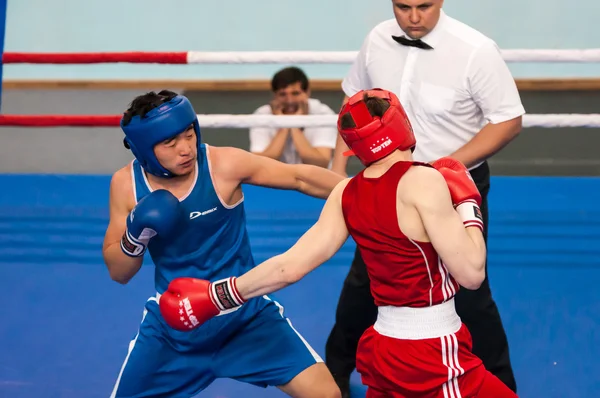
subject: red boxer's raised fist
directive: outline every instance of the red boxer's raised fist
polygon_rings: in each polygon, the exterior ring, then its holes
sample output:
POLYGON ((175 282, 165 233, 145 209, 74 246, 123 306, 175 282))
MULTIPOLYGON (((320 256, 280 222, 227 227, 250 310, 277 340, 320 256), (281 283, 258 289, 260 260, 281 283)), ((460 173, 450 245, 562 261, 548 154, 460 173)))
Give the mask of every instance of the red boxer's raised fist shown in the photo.
POLYGON ((450 157, 444 157, 432 163, 433 167, 437 169, 442 174, 448 185, 454 206, 457 206, 463 202, 469 200, 474 200, 480 207, 482 198, 467 168, 459 161, 450 157))
POLYGON ((194 278, 177 278, 172 281, 160 298, 160 311, 167 324, 176 330, 185 331, 193 330, 212 318, 227 310, 233 309, 240 306, 245 302, 238 293, 235 284, 235 277, 213 282, 194 278))
POLYGON ((483 219, 480 207, 482 199, 481 195, 468 170, 462 163, 457 160, 450 157, 444 157, 432 163, 433 167, 437 169, 443 176, 447 183, 453 204, 460 215, 465 227, 475 226, 479 228, 483 231, 483 219))

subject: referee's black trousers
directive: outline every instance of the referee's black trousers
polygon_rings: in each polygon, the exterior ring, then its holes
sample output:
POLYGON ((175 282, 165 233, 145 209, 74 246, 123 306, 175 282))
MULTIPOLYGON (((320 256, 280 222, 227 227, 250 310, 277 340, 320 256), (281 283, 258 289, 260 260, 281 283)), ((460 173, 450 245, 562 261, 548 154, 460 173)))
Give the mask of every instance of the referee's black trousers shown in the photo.
MULTIPOLYGON (((370 283, 364 262, 357 248, 349 273, 344 282, 337 308, 334 325, 326 344, 326 363, 335 378, 345 379, 355 370, 358 341, 366 329, 374 324, 377 316, 377 310, 370 292, 370 283)), ((482 360, 487 370, 495 375, 512 390, 516 392, 516 384, 510 360, 508 342, 498 309, 492 297, 487 272, 486 263, 486 278, 478 290, 459 289, 455 299, 456 308, 458 314, 471 333, 473 342, 473 353, 482 360)), ((487 162, 470 171, 482 196, 482 204, 481 208, 485 225, 484 235, 487 243, 488 213, 487 197, 490 187, 490 173, 487 162)))

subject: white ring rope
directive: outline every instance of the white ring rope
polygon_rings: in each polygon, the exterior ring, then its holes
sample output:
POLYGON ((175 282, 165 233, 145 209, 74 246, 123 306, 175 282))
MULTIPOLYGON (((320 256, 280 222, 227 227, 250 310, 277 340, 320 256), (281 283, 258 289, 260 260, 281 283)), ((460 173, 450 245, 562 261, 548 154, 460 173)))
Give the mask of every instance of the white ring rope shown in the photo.
POLYGON ((600 114, 532 114, 523 116, 523 127, 537 127, 548 128, 573 127, 600 128, 600 114))
MULTIPOLYGON (((358 52, 354 51, 301 51, 211 52, 189 51, 187 55, 187 63, 192 64, 265 64, 269 63, 292 64, 347 64, 353 62, 358 52)), ((205 127, 222 128, 240 128, 263 127, 277 128, 302 127, 336 127, 337 115, 284 116, 262 115, 214 115, 198 115, 200 124, 205 127)), ((505 62, 557 62, 590 63, 600 62, 600 48, 596 49, 567 49, 559 50, 537 49, 516 49, 500 50, 505 62)), ((600 114, 532 114, 523 116, 523 127, 538 127, 547 128, 570 127, 600 128, 600 114)))
MULTIPOLYGON (((336 127, 338 115, 308 115, 304 116, 300 115, 281 116, 277 115, 240 115, 218 114, 199 114, 198 117, 199 124, 204 128, 247 128, 258 127, 279 128, 302 127, 336 127)), ((523 116, 523 127, 540 127, 544 128, 573 127, 600 128, 600 114, 527 114, 523 116)))
MULTIPOLYGON (((348 64, 353 62, 358 52, 354 51, 254 51, 211 52, 187 51, 187 64, 311 64, 348 64)), ((559 50, 543 49, 514 49, 500 50, 505 61, 510 62, 558 62, 581 63, 591 63, 600 62, 600 48, 596 49, 563 49, 559 50)))

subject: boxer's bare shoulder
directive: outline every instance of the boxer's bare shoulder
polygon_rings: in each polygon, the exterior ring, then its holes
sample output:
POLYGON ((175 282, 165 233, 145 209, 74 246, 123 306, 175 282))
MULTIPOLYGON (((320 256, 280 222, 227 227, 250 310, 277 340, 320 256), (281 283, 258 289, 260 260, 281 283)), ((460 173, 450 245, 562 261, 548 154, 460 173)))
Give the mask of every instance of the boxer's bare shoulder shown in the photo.
POLYGON ((125 212, 130 212, 135 206, 136 200, 133 186, 133 182, 131 164, 128 164, 115 172, 111 178, 110 187, 110 198, 109 203, 111 212, 116 211, 120 213, 125 212))
POLYGON ((332 202, 336 202, 336 208, 339 208, 341 211, 342 202, 342 198, 344 191, 348 184, 352 179, 352 177, 347 177, 342 180, 335 186, 327 200, 326 204, 323 210, 326 211, 327 203, 332 202))
POLYGON ((135 206, 135 197, 133 187, 131 165, 130 163, 114 173, 111 179, 109 191, 109 222, 105 234, 103 246, 105 251, 110 246, 119 242, 122 236, 126 226, 126 219, 128 214, 135 206))
POLYGON ((232 147, 218 147, 205 144, 208 161, 213 178, 217 176, 220 178, 226 178, 235 173, 240 165, 240 159, 247 153, 243 149, 232 147))
POLYGON ((436 169, 428 167, 416 166, 410 168, 399 181, 397 192, 397 214, 399 227, 408 238, 419 241, 426 242, 431 241, 426 228, 425 222, 431 212, 437 212, 437 202, 446 200, 449 208, 451 211, 451 204, 449 195, 447 185, 442 175, 436 169))
POLYGON ((406 203, 418 206, 424 200, 426 200, 440 190, 448 190, 446 182, 440 172, 432 167, 414 166, 407 171, 399 183, 398 191, 399 199, 406 203))

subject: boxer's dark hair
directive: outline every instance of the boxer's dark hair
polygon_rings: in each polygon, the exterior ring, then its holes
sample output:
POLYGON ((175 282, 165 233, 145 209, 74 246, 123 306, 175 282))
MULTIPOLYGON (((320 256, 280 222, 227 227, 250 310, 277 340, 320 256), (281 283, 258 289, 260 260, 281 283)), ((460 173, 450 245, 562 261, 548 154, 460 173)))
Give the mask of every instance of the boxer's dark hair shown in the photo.
MULTIPOLYGON (((158 93, 152 91, 142 95, 138 96, 130 103, 129 107, 123 115, 123 125, 128 125, 134 116, 145 117, 148 112, 171 100, 179 94, 168 90, 163 90, 158 93)), ((126 149, 130 149, 130 147, 124 138, 123 143, 126 149)))
POLYGON ((163 90, 158 93, 152 91, 142 95, 138 96, 130 103, 129 107, 123 115, 123 124, 128 125, 133 117, 138 116, 142 118, 146 116, 147 113, 154 109, 171 100, 179 94, 168 90, 163 90))
MULTIPOLYGON (((390 106, 390 102, 386 100, 379 97, 374 97, 370 96, 366 93, 363 94, 363 100, 372 117, 383 117, 384 114, 390 106)), ((348 112, 341 116, 340 127, 343 129, 353 128, 357 127, 355 122, 351 114, 348 112)))
POLYGON ((273 92, 275 92, 297 82, 301 82, 301 87, 303 91, 307 91, 309 87, 309 82, 307 77, 305 73, 300 68, 296 67, 287 67, 277 72, 273 77, 271 81, 271 87, 273 92))

